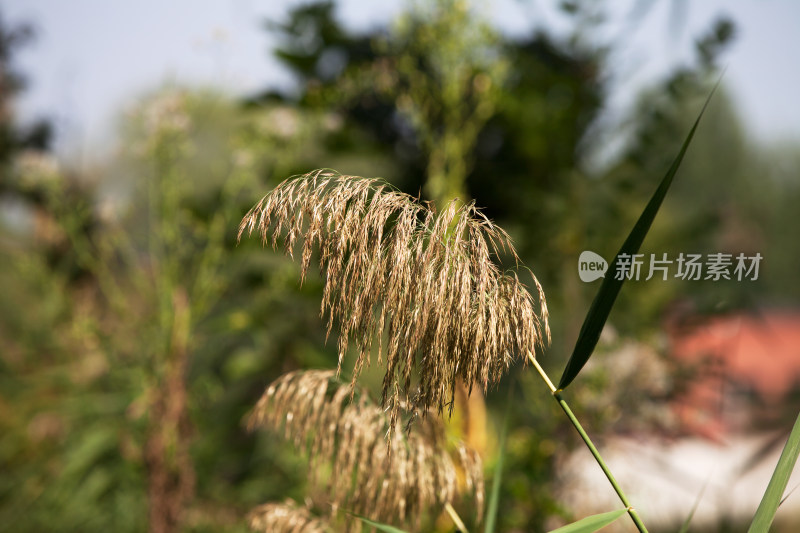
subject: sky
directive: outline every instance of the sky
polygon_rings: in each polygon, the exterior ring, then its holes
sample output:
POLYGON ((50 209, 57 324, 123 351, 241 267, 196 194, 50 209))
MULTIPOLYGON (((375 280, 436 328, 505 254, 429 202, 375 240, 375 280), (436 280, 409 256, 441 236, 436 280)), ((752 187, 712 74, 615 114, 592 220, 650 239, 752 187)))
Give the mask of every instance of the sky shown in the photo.
MULTIPOLYGON (((117 118, 141 95, 167 83, 215 87, 235 95, 253 94, 269 87, 291 88, 291 77, 271 55, 275 38, 263 29, 266 20, 282 20, 290 7, 301 2, 286 0, 170 0, 105 1, 101 0, 4 0, 0 8, 6 23, 29 22, 36 28, 36 41, 20 50, 15 59, 16 67, 26 75, 30 85, 17 101, 17 118, 24 123, 43 116, 55 120, 59 153, 97 153, 114 146, 117 118)), ((612 61, 615 75, 612 87, 611 113, 621 111, 631 102, 637 90, 689 58, 693 40, 718 17, 726 13, 738 24, 735 44, 723 58, 727 66, 725 81, 753 137, 764 142, 788 138, 800 141, 800 106, 795 104, 800 80, 800 30, 800 2, 769 0, 653 0, 650 12, 637 24, 631 24, 629 14, 637 0, 609 0, 612 11, 607 35, 617 44, 612 61), (677 33, 669 20, 675 14, 683 13, 677 33)), ((550 0, 477 0, 476 4, 503 32, 521 36, 537 25, 558 30, 565 25, 550 0)), ((386 23, 407 4, 402 0, 342 0, 336 4, 338 16, 349 28, 362 31, 386 23)))

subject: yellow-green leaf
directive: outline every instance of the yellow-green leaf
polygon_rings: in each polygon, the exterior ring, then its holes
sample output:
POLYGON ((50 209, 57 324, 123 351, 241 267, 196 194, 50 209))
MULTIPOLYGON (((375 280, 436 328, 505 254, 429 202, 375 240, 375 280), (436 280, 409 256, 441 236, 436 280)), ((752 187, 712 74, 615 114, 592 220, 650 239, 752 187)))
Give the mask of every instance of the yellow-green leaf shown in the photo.
POLYGON ((627 512, 626 509, 623 509, 590 516, 552 531, 549 533, 593 533, 614 522, 627 512))
POLYGON ((786 443, 767 488, 749 529, 747 533, 767 533, 776 513, 800 452, 800 414, 797 419, 786 443))
POLYGON ((371 520, 359 515, 353 514, 363 522, 369 526, 373 527, 380 531, 387 533, 407 533, 406 531, 390 525, 377 522, 371 520))

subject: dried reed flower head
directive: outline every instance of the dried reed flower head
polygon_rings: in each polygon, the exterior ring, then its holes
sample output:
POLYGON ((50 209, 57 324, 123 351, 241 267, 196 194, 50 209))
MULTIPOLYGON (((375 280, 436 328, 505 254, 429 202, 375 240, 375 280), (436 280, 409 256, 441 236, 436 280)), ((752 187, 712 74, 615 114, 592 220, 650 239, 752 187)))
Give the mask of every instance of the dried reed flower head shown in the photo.
POLYGON ((249 525, 252 530, 267 533, 330 533, 331 529, 327 524, 312 515, 307 508, 298 506, 293 500, 289 499, 282 503, 269 503, 261 505, 252 510, 248 517, 249 525))
POLYGON ((353 400, 349 400, 350 388, 337 383, 335 370, 290 372, 271 384, 258 402, 248 420, 248 428, 263 426, 284 432, 285 438, 309 455, 312 485, 328 492, 334 515, 338 509, 345 509, 381 521, 413 522, 417 525, 427 509, 440 508, 454 500, 461 485, 474 495, 476 506, 479 511, 483 509, 484 491, 481 460, 475 452, 459 444, 454 451, 457 461, 451 457, 441 420, 435 417, 426 417, 415 431, 407 434, 397 428, 390 432, 391 421, 379 406, 358 390, 353 400), (391 434, 390 447, 384 439, 384 434, 391 434))
POLYGON ((473 204, 464 205, 455 200, 440 212, 378 180, 341 175, 330 170, 319 170, 283 181, 247 213, 240 225, 238 233, 258 231, 264 243, 271 241, 274 248, 285 232, 284 251, 294 258, 295 246, 302 237, 301 283, 307 272, 315 244, 320 248, 320 268, 325 281, 321 313, 328 318, 328 334, 336 321, 339 326, 339 371, 351 338, 359 352, 353 371, 353 384, 370 357, 373 341, 377 336, 378 360, 382 360, 382 337, 386 336, 386 372, 383 383, 382 405, 389 408, 395 422, 401 400, 424 413, 435 406, 441 414, 446 404, 452 405, 456 378, 461 377, 470 389, 475 381, 485 389, 497 381, 513 361, 549 341, 548 315, 542 287, 531 273, 537 296, 533 297, 515 274, 502 272, 494 262, 502 249, 520 262, 507 234, 482 214, 473 204), (419 368, 418 386, 412 388, 412 369, 419 368))

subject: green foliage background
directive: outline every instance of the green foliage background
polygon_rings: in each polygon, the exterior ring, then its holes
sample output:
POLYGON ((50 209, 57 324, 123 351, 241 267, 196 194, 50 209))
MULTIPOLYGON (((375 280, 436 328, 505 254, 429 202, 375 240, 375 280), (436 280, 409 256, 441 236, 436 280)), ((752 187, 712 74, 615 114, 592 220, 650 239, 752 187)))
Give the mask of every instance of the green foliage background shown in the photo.
MULTIPOLYGON (((327 341, 318 312, 321 282, 313 276, 299 288, 296 265, 252 241, 235 242, 237 221, 262 194, 287 176, 323 166, 358 175, 382 176, 405 191, 440 203, 454 196, 473 199, 514 237, 523 260, 543 282, 551 311, 554 343, 541 363, 555 374, 563 367, 596 287, 579 282, 574 268, 581 250, 613 255, 669 163, 718 71, 718 59, 734 35, 733 24, 723 19, 698 38, 696 58, 643 93, 621 129, 627 140, 612 164, 598 165, 596 155, 615 133, 594 127, 608 99, 611 48, 596 39, 602 4, 563 6, 573 32, 559 38, 542 30, 521 38, 504 37, 458 1, 439 1, 410 11, 391 27, 353 35, 336 19, 333 3, 303 4, 269 29, 282 37, 277 56, 297 78, 297 91, 287 95, 270 89, 245 101, 194 88, 164 87, 142 97, 136 112, 121 121, 122 153, 87 173, 58 167, 47 153, 46 125, 22 132, 9 117, 2 120, 0 200, 19 214, 2 217, 0 236, 0 523, 14 531, 141 531, 148 528, 148 438, 163 429, 168 470, 181 471, 181 446, 186 444, 192 475, 181 531, 244 531, 246 511, 265 500, 304 499, 303 462, 271 434, 247 434, 241 422, 268 382, 290 369, 335 366, 335 338, 327 341), (186 420, 154 429, 154 407, 178 360, 176 345, 185 347, 186 420)), ((665 312, 677 303, 705 313, 797 304, 800 292, 795 270, 800 244, 792 230, 797 200, 798 146, 762 147, 747 135, 722 85, 642 252, 676 254, 682 251, 760 252, 769 261, 760 281, 751 283, 641 283, 621 295, 610 320, 623 337, 654 343, 665 312)), ((534 375, 517 369, 500 388, 514 387, 498 531, 542 531, 554 517, 572 518, 554 495, 556 455, 577 442, 534 375)), ((600 367, 576 382, 575 407, 589 414, 590 431, 664 431, 650 414, 670 395, 631 387, 610 388, 609 370, 600 367), (632 407, 622 420, 615 409, 623 401, 632 407)), ((506 394, 496 390, 487 397, 487 473, 491 470, 506 394)), ((24 32, 3 26, 3 76, 14 80, 9 58, 24 32)), ((8 109, 18 85, 2 94, 2 105, 8 109)))

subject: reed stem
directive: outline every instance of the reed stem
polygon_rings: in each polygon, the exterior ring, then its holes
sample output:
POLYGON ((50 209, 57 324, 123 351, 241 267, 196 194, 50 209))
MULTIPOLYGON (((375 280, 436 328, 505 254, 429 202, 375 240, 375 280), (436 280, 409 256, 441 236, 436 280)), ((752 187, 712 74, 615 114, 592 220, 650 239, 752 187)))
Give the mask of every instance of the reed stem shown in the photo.
POLYGON ((627 497, 611 472, 590 438, 566 402, 561 395, 561 391, 556 389, 551 381, 534 356, 528 351, 527 356, 549 388, 552 394, 575 428, 601 468, 622 502, 625 506, 629 515, 640 533, 647 533, 647 530, 637 512, 631 505, 627 497))
POLYGON ((449 502, 445 504, 445 509, 459 530, 463 533, 469 533, 463 521, 458 514, 451 504, 449 502))

